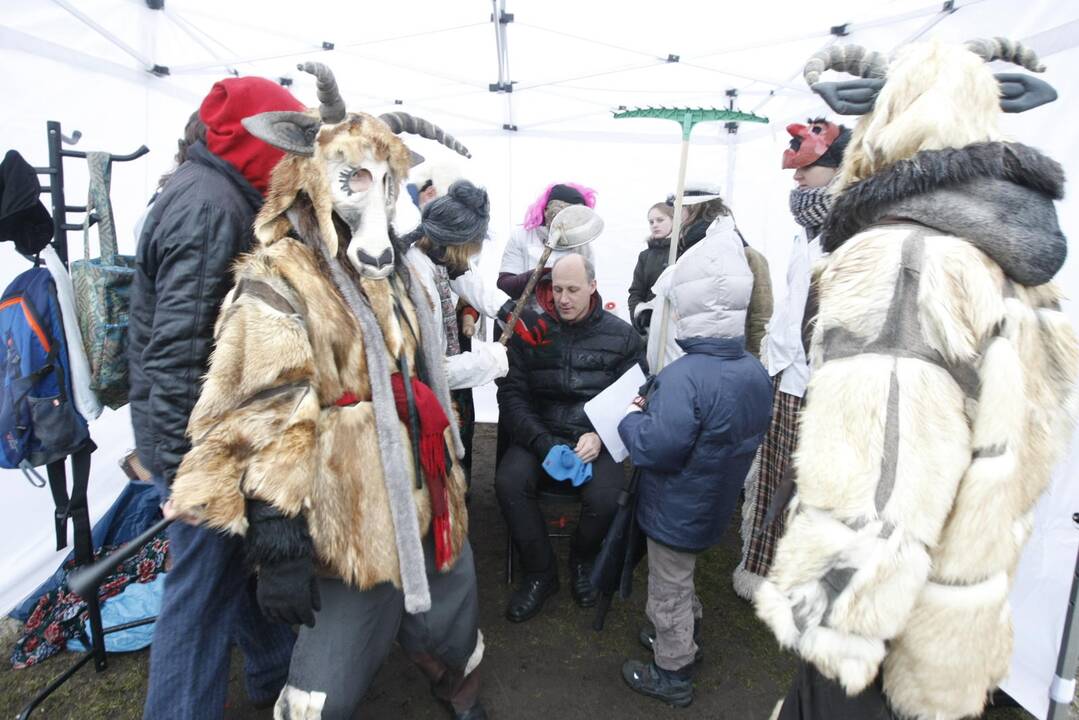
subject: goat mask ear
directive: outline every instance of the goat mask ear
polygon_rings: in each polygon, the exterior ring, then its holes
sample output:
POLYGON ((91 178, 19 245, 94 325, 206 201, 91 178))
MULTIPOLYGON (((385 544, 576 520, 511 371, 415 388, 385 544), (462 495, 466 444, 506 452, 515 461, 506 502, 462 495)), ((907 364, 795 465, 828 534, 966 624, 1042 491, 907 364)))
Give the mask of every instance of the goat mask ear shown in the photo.
POLYGON ((811 89, 820 96, 833 111, 841 115, 863 115, 869 113, 873 108, 878 95, 885 83, 885 79, 873 78, 859 78, 853 80, 838 82, 819 82, 814 84, 811 89))
POLYGON ((315 140, 322 123, 319 119, 301 112, 285 111, 273 111, 262 113, 242 119, 241 123, 249 133, 270 145, 285 152, 309 157, 314 154, 315 140))
POLYGON ((423 163, 425 160, 424 156, 421 155, 410 148, 408 148, 409 153, 410 157, 410 167, 415 167, 423 163))
POLYGON ((1000 85, 1001 94, 1000 105, 1003 112, 1008 113, 1019 113, 1055 101, 1058 97, 1057 93, 1054 88, 1045 81, 1033 76, 1021 73, 996 73, 995 77, 1000 85))

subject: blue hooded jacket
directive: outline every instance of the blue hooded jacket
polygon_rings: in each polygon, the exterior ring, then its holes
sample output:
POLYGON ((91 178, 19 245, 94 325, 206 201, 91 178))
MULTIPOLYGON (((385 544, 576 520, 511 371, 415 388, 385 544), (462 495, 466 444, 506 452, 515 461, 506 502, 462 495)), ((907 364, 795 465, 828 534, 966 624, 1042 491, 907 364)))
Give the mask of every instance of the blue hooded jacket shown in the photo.
POLYGON ((772 395, 771 382, 762 364, 745 350, 743 338, 715 338, 694 337, 677 340, 687 354, 663 369, 657 378, 646 411, 630 413, 619 424, 619 433, 640 473, 637 520, 648 537, 672 548, 693 552, 702 551, 718 543, 732 515, 750 465, 770 423, 772 395))

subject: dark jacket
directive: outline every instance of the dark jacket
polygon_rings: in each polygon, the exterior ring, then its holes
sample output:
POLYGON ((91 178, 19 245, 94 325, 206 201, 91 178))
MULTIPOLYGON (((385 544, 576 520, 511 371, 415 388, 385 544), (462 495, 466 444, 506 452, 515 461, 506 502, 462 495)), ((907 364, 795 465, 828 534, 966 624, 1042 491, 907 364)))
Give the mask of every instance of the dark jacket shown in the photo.
POLYGON ((640 336, 630 325, 602 308, 598 293, 593 309, 582 321, 572 324, 561 323, 554 315, 544 313, 536 322, 547 325, 542 340, 535 346, 526 345, 518 335, 508 345, 509 373, 497 382, 500 417, 507 423, 514 443, 532 450, 541 461, 556 444, 575 445, 582 434, 595 431, 583 410, 584 404, 615 381, 635 363, 644 365, 644 344, 640 336))
POLYGON ((619 424, 619 433, 640 473, 637 520, 648 537, 674 548, 696 553, 718 543, 735 508, 746 475, 770 422, 772 393, 769 377, 761 363, 745 351, 743 338, 696 338, 678 341, 687 354, 664 369, 656 379, 646 411, 630 413, 619 424))
POLYGON ((138 244, 134 285, 131 295, 129 342, 131 416, 139 458, 153 474, 170 484, 189 443, 185 435, 190 413, 198 397, 213 343, 213 331, 221 303, 232 284, 231 266, 237 255, 251 248, 251 224, 263 198, 235 168, 197 143, 190 148, 187 161, 176 170, 149 213, 138 244))
POLYGON ((670 241, 670 237, 659 239, 649 238, 647 248, 640 252, 628 293, 628 304, 630 315, 633 318, 634 310, 638 304, 652 300, 656 295, 651 291, 654 284, 667 265, 670 241))

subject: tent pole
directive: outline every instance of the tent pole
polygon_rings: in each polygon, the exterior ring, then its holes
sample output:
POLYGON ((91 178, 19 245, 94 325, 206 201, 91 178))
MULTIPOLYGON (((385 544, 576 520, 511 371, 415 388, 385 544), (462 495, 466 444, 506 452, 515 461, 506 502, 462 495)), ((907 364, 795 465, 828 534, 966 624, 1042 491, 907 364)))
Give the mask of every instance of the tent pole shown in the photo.
MULTIPOLYGON (((1072 582, 1069 601, 1058 659, 1057 668, 1049 690, 1050 702, 1048 720, 1067 720, 1070 716, 1070 707, 1075 695, 1077 669, 1079 668, 1079 618, 1076 614, 1076 605, 1079 598, 1079 554, 1077 554, 1077 560, 1072 582)), ((1079 513, 1073 516, 1073 521, 1079 520, 1079 513)))
POLYGON ((147 71, 153 71, 155 64, 146 58, 95 21, 91 18, 75 8, 66 0, 52 0, 58 5, 86 25, 144 66, 147 71))
POLYGON ((490 91, 505 94, 505 104, 503 130, 511 131, 517 129, 513 119, 513 106, 512 99, 513 83, 510 79, 507 26, 513 19, 512 14, 506 14, 506 0, 492 0, 492 21, 495 27, 496 50, 498 57, 498 78, 497 83, 489 86, 490 91))

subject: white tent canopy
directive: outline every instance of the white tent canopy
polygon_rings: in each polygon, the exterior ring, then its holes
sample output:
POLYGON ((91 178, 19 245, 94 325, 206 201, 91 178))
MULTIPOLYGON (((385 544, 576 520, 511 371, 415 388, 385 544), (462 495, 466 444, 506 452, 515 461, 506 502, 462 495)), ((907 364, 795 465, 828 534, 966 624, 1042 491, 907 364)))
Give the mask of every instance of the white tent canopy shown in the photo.
MULTIPOLYGON (((0 136, 36 166, 48 165, 44 122, 58 119, 66 134, 83 133, 77 148, 126 153, 145 143, 149 156, 114 167, 112 196, 122 252, 134 251, 133 228, 160 175, 170 169, 177 137, 213 82, 229 73, 284 79, 299 100, 314 103, 314 81, 295 64, 312 59, 331 66, 350 109, 375 113, 402 110, 431 119, 470 147, 467 173, 491 192, 493 241, 486 250, 482 268, 494 278, 505 239, 538 193, 550 182, 573 180, 595 188, 607 230, 594 246, 601 293, 625 317, 626 288, 646 234, 645 212, 674 189, 680 132, 672 121, 612 118, 611 111, 622 106, 734 107, 769 117, 768 125, 744 125, 732 134, 720 123, 699 125, 693 134, 688 176, 722 183, 746 239, 768 256, 777 294, 784 292, 787 248, 795 229, 786 206, 791 177, 778 167, 787 123, 829 113, 800 79, 806 57, 829 43, 853 42, 886 52, 910 41, 1004 35, 1027 41, 1050 67, 1044 77, 1060 91, 1059 102, 1006 120, 1007 132, 1049 153, 1076 175, 1079 141, 1068 129, 1079 112, 1079 49, 1079 4, 1038 0, 1018 5, 1008 0, 834 0, 811 7, 794 0, 742 4, 675 0, 645 6, 597 0, 370 3, 166 0, 158 11, 142 0, 56 0, 32 3, 0 0, 4 19, 0 39, 8 110, 0 119, 0 136)), ((1034 711, 1043 712, 1078 539, 1070 523, 1078 492, 1061 482, 1079 466, 1074 454, 1058 474, 1059 485, 1039 509, 1039 530, 1022 562, 1016 594, 1017 668, 1008 686, 1034 711)), ((50 498, 13 472, 4 472, 0 607, 9 608, 54 569, 50 498)), ((97 444, 90 510, 97 517, 125 481, 114 463, 132 444, 127 411, 107 412, 90 427, 97 444)), ((85 162, 65 162, 67 202, 81 205, 86 191, 85 162)), ((8 245, 0 246, 0 280, 5 284, 29 265, 8 245)), ((1079 234, 1079 205, 1067 200, 1058 207, 1065 233, 1079 234)), ((480 419, 493 419, 493 392, 487 387, 477 395, 480 419)), ((430 141, 408 138, 429 159, 450 153, 430 141)), ((1059 280, 1067 288, 1079 287, 1077 263, 1070 259, 1059 280)), ((79 257, 77 235, 71 234, 72 257, 79 257)), ((1079 320, 1079 307, 1071 303, 1067 312, 1079 320)))

